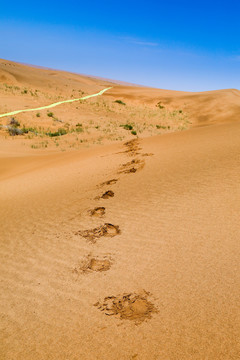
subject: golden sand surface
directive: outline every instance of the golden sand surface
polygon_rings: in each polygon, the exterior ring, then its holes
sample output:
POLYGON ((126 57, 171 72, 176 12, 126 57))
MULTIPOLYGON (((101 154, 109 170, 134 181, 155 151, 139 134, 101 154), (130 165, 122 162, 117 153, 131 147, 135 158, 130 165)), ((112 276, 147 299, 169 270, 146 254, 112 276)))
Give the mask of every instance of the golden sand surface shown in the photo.
MULTIPOLYGON (((22 135, 10 136, 5 126, 0 129, 0 220, 1 313, 0 358, 4 360, 106 360, 147 360, 238 360, 240 352, 240 288, 240 241, 239 219, 240 209, 240 91, 233 89, 200 93, 190 93, 120 85, 102 80, 59 71, 40 69, 0 59, 0 113, 46 105, 58 101, 96 93, 107 87, 114 86, 99 98, 58 106, 50 117, 45 110, 38 116, 34 113, 23 113, 16 116, 20 128, 31 129, 22 135), (67 130, 62 136, 49 136, 60 129, 67 130)), ((2 118, 0 124, 10 127, 11 118, 2 118)))

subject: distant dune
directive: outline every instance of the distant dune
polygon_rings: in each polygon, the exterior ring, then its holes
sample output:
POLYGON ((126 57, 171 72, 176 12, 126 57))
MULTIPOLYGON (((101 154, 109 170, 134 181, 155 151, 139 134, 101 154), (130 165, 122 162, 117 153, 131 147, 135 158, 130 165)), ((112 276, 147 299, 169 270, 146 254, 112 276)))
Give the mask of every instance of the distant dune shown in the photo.
POLYGON ((233 89, 195 93, 191 93, 114 84, 110 81, 60 71, 40 69, 0 59, 0 113, 21 109, 47 105, 64 99, 71 99, 98 92, 108 86, 113 88, 99 97, 60 106, 48 111, 22 113, 13 118, 0 118, 0 163, 1 293, 1 360, 41 360, 45 359, 72 360, 134 359, 139 360, 238 360, 240 351, 240 317, 239 313, 240 253, 239 232, 240 194, 239 180, 240 168, 240 91, 233 89), (9 128, 18 134, 13 137, 9 128))
POLYGON ((183 108, 189 115, 196 125, 204 125, 222 122, 239 120, 240 108, 240 91, 236 89, 230 89, 214 91, 210 91, 195 93, 145 88, 125 87, 115 87, 108 95, 120 96, 127 101, 131 101, 137 104, 142 102, 151 105, 149 104, 155 105, 160 99, 163 106, 177 108, 183 108))

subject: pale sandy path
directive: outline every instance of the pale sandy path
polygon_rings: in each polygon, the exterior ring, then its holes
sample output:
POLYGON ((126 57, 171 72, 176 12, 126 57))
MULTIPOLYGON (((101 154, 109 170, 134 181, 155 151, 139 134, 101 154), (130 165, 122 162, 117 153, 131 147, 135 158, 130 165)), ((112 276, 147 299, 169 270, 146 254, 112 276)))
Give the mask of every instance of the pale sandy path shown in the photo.
POLYGON ((11 116, 24 112, 38 111, 47 109, 52 108, 65 103, 70 103, 81 100, 85 100, 93 97, 100 96, 105 92, 110 89, 112 88, 110 87, 108 88, 106 88, 95 94, 85 96, 85 97, 73 99, 67 100, 62 101, 54 103, 49 105, 36 108, 30 109, 17 110, 12 112, 6 113, 0 115, 0 118, 8 116, 11 116))

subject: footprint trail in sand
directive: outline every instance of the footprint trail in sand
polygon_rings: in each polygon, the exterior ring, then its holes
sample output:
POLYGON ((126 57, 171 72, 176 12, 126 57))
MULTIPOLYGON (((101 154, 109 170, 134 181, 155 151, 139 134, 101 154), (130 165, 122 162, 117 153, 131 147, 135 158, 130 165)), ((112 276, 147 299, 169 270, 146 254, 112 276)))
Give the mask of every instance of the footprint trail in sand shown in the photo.
MULTIPOLYGON (((156 306, 147 299, 151 294, 143 290, 138 293, 130 293, 107 296, 101 301, 99 301, 94 305, 107 316, 117 316, 121 319, 130 320, 134 321, 137 326, 144 321, 152 317, 152 314, 157 312, 156 306)), ((121 165, 117 173, 122 175, 135 173, 143 168, 146 162, 138 157, 140 156, 149 156, 154 154, 140 154, 141 150, 138 139, 134 139, 123 144, 127 149, 122 153, 135 158, 121 165)), ((80 230, 75 233, 75 235, 79 235, 94 244, 95 244, 97 240, 103 237, 114 237, 117 235, 121 234, 119 226, 108 223, 89 230, 80 230)), ((112 263, 107 257, 99 259, 90 255, 82 262, 82 265, 72 271, 79 275, 79 272, 86 273, 94 271, 100 272, 110 270, 112 263)), ((89 211, 90 216, 103 218, 106 212, 106 208, 102 206, 99 206, 89 211)), ((107 190, 101 195, 96 197, 95 200, 105 200, 114 197, 114 192, 111 190, 107 190)), ((109 185, 114 185, 119 180, 114 178, 101 183, 98 187, 109 185)))

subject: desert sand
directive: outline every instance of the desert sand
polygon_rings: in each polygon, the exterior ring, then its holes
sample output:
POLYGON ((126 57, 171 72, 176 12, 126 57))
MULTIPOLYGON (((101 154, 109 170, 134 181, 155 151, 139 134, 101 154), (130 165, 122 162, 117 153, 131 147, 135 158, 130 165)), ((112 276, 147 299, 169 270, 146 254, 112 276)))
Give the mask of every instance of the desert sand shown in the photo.
POLYGON ((0 59, 0 114, 20 109, 44 106, 59 101, 97 93, 107 87, 113 87, 99 97, 60 106, 53 109, 51 115, 47 110, 16 114, 17 129, 27 129, 23 134, 11 136, 6 128, 12 120, 8 117, 2 118, 0 131, 1 311, 1 343, 0 358, 4 360, 113 360, 146 360, 237 360, 240 356, 240 288, 240 241, 239 219, 240 209, 240 91, 235 89, 192 93, 123 85, 110 81, 59 71, 37 68, 0 59))

